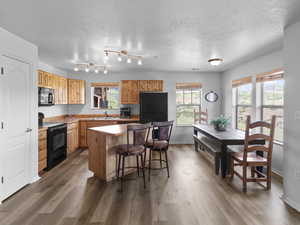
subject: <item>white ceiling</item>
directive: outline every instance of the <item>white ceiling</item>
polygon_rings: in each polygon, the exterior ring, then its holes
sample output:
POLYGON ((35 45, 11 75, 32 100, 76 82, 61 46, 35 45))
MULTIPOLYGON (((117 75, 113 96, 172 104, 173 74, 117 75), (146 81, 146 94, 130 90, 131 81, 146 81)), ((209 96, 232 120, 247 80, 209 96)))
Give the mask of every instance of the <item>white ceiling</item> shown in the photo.
POLYGON ((106 47, 118 50, 125 49, 132 53, 145 55, 144 65, 140 68, 135 64, 130 65, 117 62, 116 58, 110 58, 109 63, 113 70, 129 70, 134 69, 180 71, 189 71, 193 68, 198 68, 202 71, 221 71, 248 59, 265 54, 282 46, 283 26, 298 20, 297 15, 300 11, 300 0, 175 0, 50 0, 46 1, 38 0, 0 0, 0 26, 12 32, 37 45, 39 49, 40 60, 63 69, 73 69, 73 63, 91 61, 103 65, 103 51, 106 47), (212 57, 220 57, 224 59, 224 64, 216 68, 209 65, 207 60, 212 57))

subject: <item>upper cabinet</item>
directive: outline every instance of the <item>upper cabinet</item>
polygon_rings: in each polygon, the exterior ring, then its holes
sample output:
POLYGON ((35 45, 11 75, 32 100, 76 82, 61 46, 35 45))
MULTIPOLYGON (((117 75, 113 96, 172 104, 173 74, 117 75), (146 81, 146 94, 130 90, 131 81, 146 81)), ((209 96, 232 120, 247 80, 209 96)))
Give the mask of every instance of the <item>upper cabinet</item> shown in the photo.
POLYGON ((55 92, 54 97, 55 95, 55 104, 68 104, 68 79, 61 76, 55 75, 53 75, 53 88, 55 92))
POLYGON ((81 80, 72 79, 68 79, 68 104, 85 104, 85 81, 81 80))
POLYGON ((85 81, 82 80, 68 79, 62 76, 56 75, 40 70, 38 70, 38 86, 41 87, 50 88, 54 89, 54 94, 55 104, 85 104, 85 81))
POLYGON ((38 86, 41 87, 49 88, 53 88, 53 75, 50 73, 40 70, 38 70, 38 86))
POLYGON ((163 91, 163 81, 161 80, 122 80, 121 83, 121 104, 139 104, 139 94, 140 92, 149 91, 163 91))

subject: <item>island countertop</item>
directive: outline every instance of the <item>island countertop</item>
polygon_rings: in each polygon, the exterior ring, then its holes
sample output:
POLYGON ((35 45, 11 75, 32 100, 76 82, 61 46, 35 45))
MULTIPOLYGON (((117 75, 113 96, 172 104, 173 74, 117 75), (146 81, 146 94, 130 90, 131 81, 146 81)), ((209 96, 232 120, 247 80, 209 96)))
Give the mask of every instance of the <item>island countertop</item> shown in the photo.
POLYGON ((126 133, 128 124, 117 124, 115 125, 111 125, 96 127, 89 128, 89 130, 91 130, 107 135, 116 136, 120 136, 126 133))

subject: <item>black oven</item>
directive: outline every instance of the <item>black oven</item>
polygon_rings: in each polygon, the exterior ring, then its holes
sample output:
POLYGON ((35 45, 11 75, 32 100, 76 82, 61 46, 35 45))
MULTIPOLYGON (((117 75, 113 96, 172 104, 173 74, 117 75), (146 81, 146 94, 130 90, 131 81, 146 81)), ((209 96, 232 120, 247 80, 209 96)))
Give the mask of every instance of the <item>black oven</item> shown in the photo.
POLYGON ((39 87, 38 92, 38 98, 39 100, 38 105, 41 106, 50 106, 54 105, 54 89, 48 88, 39 87))
POLYGON ((67 158, 67 125, 65 124, 60 124, 58 125, 48 127, 47 134, 47 168, 48 170, 52 168, 67 158))

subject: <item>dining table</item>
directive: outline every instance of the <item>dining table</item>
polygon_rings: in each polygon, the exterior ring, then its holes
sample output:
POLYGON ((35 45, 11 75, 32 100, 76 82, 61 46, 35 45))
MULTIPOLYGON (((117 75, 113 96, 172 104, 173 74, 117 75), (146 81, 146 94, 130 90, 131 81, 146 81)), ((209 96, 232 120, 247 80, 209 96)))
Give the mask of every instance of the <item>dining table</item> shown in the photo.
MULTIPOLYGON (((193 127, 194 131, 194 135, 198 136, 198 132, 220 143, 221 149, 221 175, 224 179, 225 178, 228 172, 228 167, 229 167, 228 163, 230 155, 230 153, 228 149, 228 146, 233 145, 244 145, 245 143, 245 132, 243 131, 231 128, 228 128, 224 131, 220 131, 215 129, 214 126, 207 124, 194 124, 193 127)), ((264 145, 266 140, 260 139, 251 142, 250 144, 255 144, 255 145, 259 144, 264 145)))

